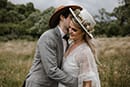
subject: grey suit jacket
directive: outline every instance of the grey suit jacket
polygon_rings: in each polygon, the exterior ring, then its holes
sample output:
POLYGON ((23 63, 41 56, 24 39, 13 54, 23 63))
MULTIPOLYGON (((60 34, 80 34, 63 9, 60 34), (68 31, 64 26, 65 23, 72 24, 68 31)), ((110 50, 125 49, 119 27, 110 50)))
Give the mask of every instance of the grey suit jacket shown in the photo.
MULTIPOLYGON (((68 87, 76 87, 77 85, 77 78, 75 78, 71 76, 70 76, 66 73, 61 70, 63 54, 63 47, 62 38, 59 30, 57 26, 56 28, 52 29, 49 30, 44 33, 40 38, 37 44, 35 55, 34 61, 26 80, 33 83, 33 84, 37 84, 41 85, 37 87, 58 87, 58 82, 62 83, 68 87)), ((33 86, 26 86, 29 87, 35 87, 33 86)))

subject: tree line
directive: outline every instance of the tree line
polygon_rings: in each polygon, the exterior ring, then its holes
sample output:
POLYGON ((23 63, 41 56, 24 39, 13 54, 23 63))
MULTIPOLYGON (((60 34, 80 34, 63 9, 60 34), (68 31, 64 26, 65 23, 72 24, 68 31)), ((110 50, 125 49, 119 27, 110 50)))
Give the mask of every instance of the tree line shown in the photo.
POLYGON ((119 0, 120 5, 119 6, 119 7, 114 8, 113 12, 111 13, 105 12, 107 11, 103 8, 99 10, 100 15, 95 17, 97 18, 97 24, 96 29, 94 33, 97 35, 104 35, 108 37, 117 36, 129 36, 130 34, 130 9, 129 11, 130 7, 130 0, 119 0))
MULTIPOLYGON (((47 9, 42 12, 34 7, 33 3, 31 2, 27 3, 26 5, 24 4, 14 4, 7 0, 0 0, 0 40, 5 40, 20 39, 24 39, 33 40, 39 38, 40 35, 49 28, 48 24, 49 20, 55 9, 54 7, 47 8, 47 9)), ((103 8, 99 10, 99 15, 96 15, 94 16, 97 23, 95 29, 95 31, 93 32, 95 36, 104 36, 108 37, 117 36, 126 36, 130 35, 130 9, 130 5, 129 0, 123 0, 118 2, 122 3, 121 4, 120 6, 115 8, 112 13, 109 13, 103 8)))

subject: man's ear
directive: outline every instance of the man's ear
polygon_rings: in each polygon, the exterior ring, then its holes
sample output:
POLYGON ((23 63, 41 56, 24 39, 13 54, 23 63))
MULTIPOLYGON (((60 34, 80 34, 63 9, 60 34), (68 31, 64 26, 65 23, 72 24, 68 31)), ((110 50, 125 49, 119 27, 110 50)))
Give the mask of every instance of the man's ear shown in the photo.
POLYGON ((62 21, 65 19, 63 15, 60 15, 61 22, 62 21))

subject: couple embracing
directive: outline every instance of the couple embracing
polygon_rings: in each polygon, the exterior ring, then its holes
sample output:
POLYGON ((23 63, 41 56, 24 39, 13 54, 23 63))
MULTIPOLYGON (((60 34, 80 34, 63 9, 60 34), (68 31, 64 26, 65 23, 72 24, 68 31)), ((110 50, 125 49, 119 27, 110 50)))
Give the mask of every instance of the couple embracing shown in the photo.
POLYGON ((96 50, 93 42, 94 39, 91 33, 91 31, 93 31, 95 24, 96 24, 92 16, 83 8, 77 5, 70 5, 66 6, 59 6, 51 17, 49 23, 50 29, 42 34, 37 43, 34 59, 32 66, 26 78, 24 85, 24 87, 100 87, 100 82, 97 68, 96 59, 96 50))

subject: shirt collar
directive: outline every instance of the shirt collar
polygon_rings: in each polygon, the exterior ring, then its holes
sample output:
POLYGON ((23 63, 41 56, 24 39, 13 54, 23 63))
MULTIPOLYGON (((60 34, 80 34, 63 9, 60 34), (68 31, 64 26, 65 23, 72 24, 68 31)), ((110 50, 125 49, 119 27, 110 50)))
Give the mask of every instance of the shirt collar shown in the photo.
POLYGON ((65 35, 65 34, 60 27, 59 25, 58 28, 62 37, 65 35))

